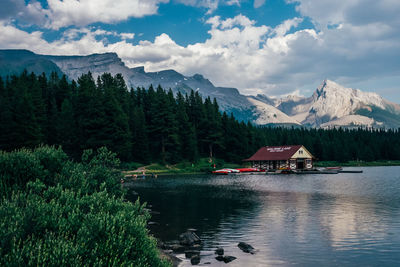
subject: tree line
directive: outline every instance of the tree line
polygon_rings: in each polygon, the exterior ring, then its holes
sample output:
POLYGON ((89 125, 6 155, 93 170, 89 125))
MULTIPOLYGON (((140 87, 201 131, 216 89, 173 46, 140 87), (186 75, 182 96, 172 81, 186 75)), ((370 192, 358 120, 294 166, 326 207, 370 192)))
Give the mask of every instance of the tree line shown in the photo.
POLYGON ((232 114, 220 111, 217 101, 208 97, 204 98, 197 92, 192 91, 188 94, 174 93, 161 87, 137 88, 128 88, 121 74, 113 76, 106 72, 95 80, 90 73, 82 75, 77 81, 69 82, 65 75, 60 77, 54 72, 48 77, 44 74, 38 75, 25 71, 18 75, 7 77, 4 82, 0 77, 0 150, 10 151, 22 147, 32 148, 42 144, 61 145, 68 155, 78 160, 83 150, 106 146, 125 162, 139 162, 143 163, 158 162, 165 164, 186 161, 194 162, 201 157, 215 157, 231 162, 239 162, 255 153, 260 146, 271 145, 304 144, 316 158, 322 160, 346 161, 351 160, 391 160, 400 159, 400 130, 364 129, 332 129, 328 130, 316 129, 275 127, 258 127, 235 119, 232 114))

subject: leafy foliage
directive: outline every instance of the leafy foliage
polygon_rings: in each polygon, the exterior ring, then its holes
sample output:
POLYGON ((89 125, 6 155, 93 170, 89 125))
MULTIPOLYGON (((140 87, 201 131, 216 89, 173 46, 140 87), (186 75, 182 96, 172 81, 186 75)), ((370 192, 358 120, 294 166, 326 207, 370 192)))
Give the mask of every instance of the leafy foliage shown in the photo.
POLYGON ((168 262, 160 260, 155 240, 150 236, 146 227, 150 215, 138 201, 134 203, 126 202, 120 184, 121 173, 116 169, 120 163, 115 154, 104 148, 99 148, 95 153, 91 150, 84 151, 81 163, 70 162, 65 153, 59 148, 43 146, 32 151, 24 149, 8 153, 0 152, 1 181, 0 224, 0 266, 32 266, 45 265, 54 266, 58 265, 77 266, 108 266, 112 265, 133 266, 169 266, 168 262))

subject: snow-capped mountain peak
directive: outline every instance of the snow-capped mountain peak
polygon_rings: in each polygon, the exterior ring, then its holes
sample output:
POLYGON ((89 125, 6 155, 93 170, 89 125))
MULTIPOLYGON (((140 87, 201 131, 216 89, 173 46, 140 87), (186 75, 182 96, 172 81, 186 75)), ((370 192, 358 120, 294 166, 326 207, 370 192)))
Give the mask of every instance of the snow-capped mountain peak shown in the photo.
POLYGON ((347 88, 340 85, 330 80, 324 80, 322 84, 317 89, 316 93, 318 97, 327 98, 333 98, 345 100, 345 104, 351 102, 351 105, 357 104, 372 105, 382 108, 385 107, 383 98, 375 93, 367 92, 363 92, 358 89, 347 88))
POLYGON ((385 109, 384 100, 378 94, 374 93, 363 92, 357 89, 346 88, 330 80, 325 80, 318 88, 313 95, 313 101, 309 108, 309 113, 304 122, 311 125, 316 126, 329 121, 349 115, 357 114, 355 113, 361 109, 371 107, 371 106, 385 109))

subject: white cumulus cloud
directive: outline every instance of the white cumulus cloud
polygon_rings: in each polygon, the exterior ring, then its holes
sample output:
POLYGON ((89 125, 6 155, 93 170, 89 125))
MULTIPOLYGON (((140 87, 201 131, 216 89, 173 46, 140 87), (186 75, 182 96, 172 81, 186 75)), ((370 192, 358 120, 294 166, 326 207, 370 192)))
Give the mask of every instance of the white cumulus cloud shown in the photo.
POLYGON ((235 5, 240 6, 240 1, 238 0, 174 0, 177 2, 185 5, 197 7, 203 7, 208 9, 207 14, 211 14, 221 5, 225 5, 230 6, 235 5))
POLYGON ((258 8, 264 5, 266 0, 254 0, 254 5, 253 3, 254 7, 254 8, 258 8))
MULTIPOLYGON (((169 0, 83 0, 47 0, 47 5, 45 9, 39 2, 32 0, 25 5, 23 0, 4 0, 13 4, 11 6, 16 14, 13 16, 29 22, 44 23, 45 27, 53 29, 57 29, 73 25, 78 27, 87 25, 98 22, 109 23, 114 23, 126 20, 133 17, 137 18, 149 15, 157 14, 159 4, 168 2, 169 0)), ((1 11, 0 16, 1 19, 1 11)))

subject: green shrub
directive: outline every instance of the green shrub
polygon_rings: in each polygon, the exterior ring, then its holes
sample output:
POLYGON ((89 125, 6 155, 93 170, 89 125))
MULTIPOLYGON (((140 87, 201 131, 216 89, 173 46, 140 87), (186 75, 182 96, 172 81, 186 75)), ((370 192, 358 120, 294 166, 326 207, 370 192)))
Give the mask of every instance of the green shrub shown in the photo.
POLYGON ((10 153, 0 151, 0 185, 1 195, 7 195, 14 188, 24 188, 27 183, 34 180, 46 177, 48 172, 41 164, 39 159, 30 151, 25 149, 21 149, 10 153))
POLYGON ((44 183, 48 185, 54 185, 58 182, 57 180, 57 176, 61 171, 63 167, 68 160, 68 156, 60 147, 56 148, 53 145, 52 147, 46 146, 41 146, 33 150, 32 154, 39 160, 41 165, 47 171, 46 176, 41 178, 44 183))
POLYGON ((69 161, 62 150, 58 148, 43 146, 32 151, 24 149, 8 153, 0 152, 0 172, 2 196, 0 200, 0 266, 108 266, 112 265, 133 266, 170 266, 168 262, 160 260, 155 240, 149 234, 146 226, 149 215, 138 201, 134 203, 126 202, 120 183, 121 173, 118 169, 119 161, 114 154, 105 148, 101 148, 94 152, 90 150, 84 152, 81 164, 69 161))
POLYGON ((48 265, 46 266, 65 265, 79 266, 108 265, 153 266, 168 266, 168 263, 159 259, 155 240, 149 236, 146 226, 149 215, 138 201, 134 203, 124 202, 122 198, 116 198, 105 191, 97 192, 90 195, 82 195, 79 191, 75 192, 68 189, 63 189, 60 185, 48 188, 40 181, 28 183, 28 192, 17 192, 8 200, 4 200, 0 208, 0 265, 26 266, 48 265))

